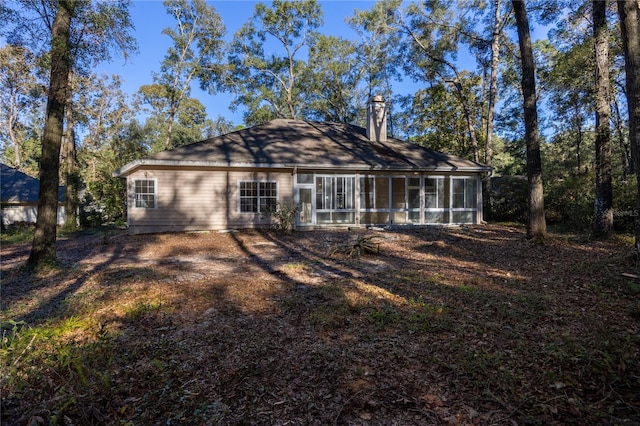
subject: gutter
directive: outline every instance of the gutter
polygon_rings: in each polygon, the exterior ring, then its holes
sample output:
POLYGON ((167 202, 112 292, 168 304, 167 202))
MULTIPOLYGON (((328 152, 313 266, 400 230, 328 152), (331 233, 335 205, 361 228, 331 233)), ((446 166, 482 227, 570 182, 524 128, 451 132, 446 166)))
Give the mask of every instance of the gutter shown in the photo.
POLYGON ((362 170, 383 171, 404 171, 409 172, 422 171, 445 172, 470 172, 479 173, 488 172, 492 169, 486 166, 466 167, 425 167, 421 168, 411 167, 394 167, 374 166, 352 165, 340 166, 333 164, 298 164, 284 163, 280 164, 266 163, 248 163, 201 161, 167 160, 151 160, 139 159, 131 162, 116 170, 112 174, 113 177, 124 177, 140 167, 145 166, 186 167, 217 167, 242 168, 294 169, 297 168, 316 170, 320 169, 362 171, 362 170))

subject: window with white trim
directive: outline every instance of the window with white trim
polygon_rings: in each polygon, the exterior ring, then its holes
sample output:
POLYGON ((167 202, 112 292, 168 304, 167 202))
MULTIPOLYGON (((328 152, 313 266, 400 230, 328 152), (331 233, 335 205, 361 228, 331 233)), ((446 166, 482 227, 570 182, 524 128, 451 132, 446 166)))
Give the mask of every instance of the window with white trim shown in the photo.
POLYGON ((451 177, 451 208, 452 212, 451 219, 451 223, 476 223, 478 202, 478 182, 476 177, 451 177))
POLYGON ((444 209, 444 177, 425 177, 425 207, 428 209, 444 209))
POLYGON ((454 177, 452 180, 452 208, 457 209, 475 209, 477 206, 477 182, 476 178, 468 178, 466 177, 462 178, 454 177))
POLYGON ((316 219, 318 223, 355 223, 355 176, 316 176, 316 183, 315 187, 316 197, 316 219))
POLYGON ((239 184, 239 206, 240 212, 247 213, 263 213, 275 208, 277 203, 277 182, 242 181, 239 184))
POLYGON ((424 223, 432 224, 435 223, 449 223, 449 203, 445 197, 446 189, 446 184, 449 182, 442 176, 429 176, 424 178, 424 223))
POLYGON ((136 179, 133 184, 134 190, 134 208, 156 208, 156 179, 136 179))

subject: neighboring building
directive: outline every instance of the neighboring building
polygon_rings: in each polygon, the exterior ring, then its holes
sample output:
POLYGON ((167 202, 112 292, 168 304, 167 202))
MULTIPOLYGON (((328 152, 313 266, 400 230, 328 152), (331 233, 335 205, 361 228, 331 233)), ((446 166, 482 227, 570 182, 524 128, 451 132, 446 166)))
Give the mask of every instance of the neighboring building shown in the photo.
POLYGON ((375 97, 368 107, 368 124, 366 129, 351 125, 278 119, 267 123, 156 154, 130 163, 115 171, 113 175, 127 179, 129 232, 138 233, 261 227, 269 225, 270 219, 264 212, 278 203, 299 206, 296 229, 345 226, 478 223, 482 220, 481 175, 491 170, 486 166, 386 136, 386 116, 382 99, 375 97))
MULTIPOLYGON (((9 225, 16 223, 36 223, 39 197, 39 180, 4 164, 0 164, 0 177, 1 195, 0 200, 3 227, 9 225)), ((57 221, 58 225, 64 225, 66 217, 64 206, 64 187, 59 187, 58 196, 58 206, 57 221)))

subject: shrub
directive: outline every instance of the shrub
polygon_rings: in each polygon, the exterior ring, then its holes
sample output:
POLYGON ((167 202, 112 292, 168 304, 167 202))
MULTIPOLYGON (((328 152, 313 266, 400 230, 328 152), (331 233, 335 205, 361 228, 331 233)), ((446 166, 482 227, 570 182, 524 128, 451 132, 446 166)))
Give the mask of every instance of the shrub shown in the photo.
POLYGON ((294 229, 296 216, 300 209, 299 205, 277 203, 275 206, 268 209, 263 213, 263 217, 267 217, 271 219, 271 224, 272 228, 279 232, 290 232, 294 229))
POLYGON ((528 192, 527 185, 527 179, 523 176, 502 176, 491 178, 491 192, 487 198, 489 202, 488 211, 488 218, 493 221, 501 221, 526 223, 527 215, 527 196, 528 192))
MULTIPOLYGON (((571 231, 587 231, 591 229, 594 215, 595 185, 595 177, 592 172, 553 181, 548 181, 545 186, 545 207, 548 224, 558 225, 562 228, 571 231)), ((636 183, 634 178, 627 181, 618 181, 614 179, 613 184, 613 202, 614 228, 617 232, 632 233, 635 221, 640 215, 637 200, 636 183)))
POLYGON ((557 225, 569 231, 577 231, 582 232, 590 229, 593 221, 593 217, 595 194, 594 196, 595 177, 593 173, 586 173, 561 179, 553 180, 548 179, 545 185, 545 207, 547 222, 551 225, 557 225))
POLYGON ((618 181, 613 183, 613 190, 614 228, 616 232, 627 233, 634 233, 634 223, 640 214, 637 198, 637 182, 634 175, 628 181, 618 181))

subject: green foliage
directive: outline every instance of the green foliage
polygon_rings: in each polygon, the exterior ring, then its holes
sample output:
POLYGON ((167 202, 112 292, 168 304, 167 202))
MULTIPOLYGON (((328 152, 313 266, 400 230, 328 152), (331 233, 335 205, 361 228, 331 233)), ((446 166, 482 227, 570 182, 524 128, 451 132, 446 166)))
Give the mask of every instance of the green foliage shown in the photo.
POLYGON ((39 82, 37 71, 42 64, 31 51, 24 47, 8 45, 0 48, 0 124, 0 135, 2 158, 4 163, 28 173, 37 172, 37 161, 39 157, 40 144, 38 139, 31 136, 31 125, 36 111, 41 113, 44 93, 38 86, 39 82))
POLYGON ((548 223, 570 231, 584 232, 590 229, 593 220, 594 198, 594 173, 587 173, 567 177, 563 179, 551 180, 545 183, 545 207, 548 223))
POLYGON ((278 203, 264 212, 263 213, 263 217, 267 217, 271 219, 271 227, 277 231, 285 233, 290 232, 294 229, 297 215, 300 210, 300 205, 278 203))
POLYGON ((117 127, 120 131, 110 142, 101 146, 96 151, 82 150, 80 157, 85 164, 85 179, 87 190, 83 204, 85 211, 81 216, 81 225, 86 226, 99 225, 106 222, 114 222, 123 221, 126 217, 126 181, 112 176, 114 170, 133 160, 143 157, 147 152, 143 143, 144 135, 137 122, 133 121, 126 125, 122 123, 117 123, 117 127))
POLYGON ((526 174, 526 153, 525 144, 523 139, 508 140, 501 137, 493 136, 493 155, 491 167, 493 167, 495 176, 514 176, 526 174))
MULTIPOLYGON (((582 232, 587 232, 591 229, 594 212, 594 171, 562 179, 548 180, 545 184, 545 207, 549 224, 555 225, 564 230, 582 232)), ((613 186, 614 199, 613 204, 614 228, 617 232, 632 233, 635 221, 640 215, 637 202, 636 180, 621 181, 614 179, 613 186)))
POLYGON ((364 94, 357 88, 361 80, 363 71, 358 61, 356 43, 338 37, 319 35, 310 49, 307 72, 305 78, 313 89, 312 101, 308 106, 305 116, 323 121, 349 123, 353 123, 364 115, 364 111, 358 108, 363 102, 364 94))
POLYGON ((635 221, 639 219, 640 213, 637 197, 637 180, 633 176, 626 181, 614 180, 613 185, 613 204, 614 228, 617 232, 633 234, 635 221))
POLYGON ((428 88, 417 91, 405 109, 411 112, 408 125, 410 132, 419 135, 411 139, 415 143, 432 149, 457 155, 465 156, 469 151, 467 129, 462 108, 452 91, 443 83, 433 84, 428 88))
POLYGON ((151 143, 154 152, 169 149, 189 143, 201 140, 206 119, 205 107, 197 99, 190 98, 191 84, 194 79, 199 79, 202 87, 207 87, 210 93, 216 92, 222 68, 218 64, 222 61, 223 39, 226 29, 214 7, 202 0, 191 1, 181 0, 165 0, 164 4, 168 12, 176 21, 176 27, 164 29, 162 33, 170 37, 172 42, 161 65, 161 71, 153 77, 154 83, 141 86, 138 95, 141 103, 150 106, 150 122, 157 126, 155 140, 151 143))
POLYGON ((309 91, 304 76, 307 71, 307 64, 299 58, 302 49, 307 49, 316 36, 316 30, 322 25, 322 11, 316 0, 292 1, 277 0, 271 3, 270 7, 262 3, 258 3, 250 20, 235 35, 230 47, 229 62, 230 78, 227 83, 228 88, 238 94, 232 105, 233 109, 241 105, 246 108, 245 123, 249 125, 267 121, 275 117, 300 118, 303 110, 309 101, 309 91), (273 46, 268 51, 276 53, 267 53, 265 46, 273 46))
POLYGON ((522 176, 503 176, 499 177, 491 178, 491 192, 489 198, 490 217, 492 221, 501 221, 526 223, 527 213, 527 204, 528 190, 526 177, 522 176))
POLYGON ((0 234, 0 242, 3 244, 24 243, 32 240, 33 238, 35 227, 29 224, 19 225, 13 224, 15 225, 10 226, 5 229, 4 228, 0 234))
MULTIPOLYGON (((0 344, 0 374, 3 390, 8 391, 11 397, 18 398, 25 392, 30 392, 30 398, 37 400, 48 395, 53 396, 48 405, 49 425, 67 424, 69 418, 74 418, 86 424, 95 424, 99 419, 91 409, 93 402, 108 397, 110 385, 109 370, 116 344, 112 334, 99 325, 76 317, 71 317, 65 320, 54 320, 39 326, 30 326, 23 322, 12 321, 2 322, 2 340, 0 344)), ((44 423, 38 412, 32 414, 30 424, 44 423)))

